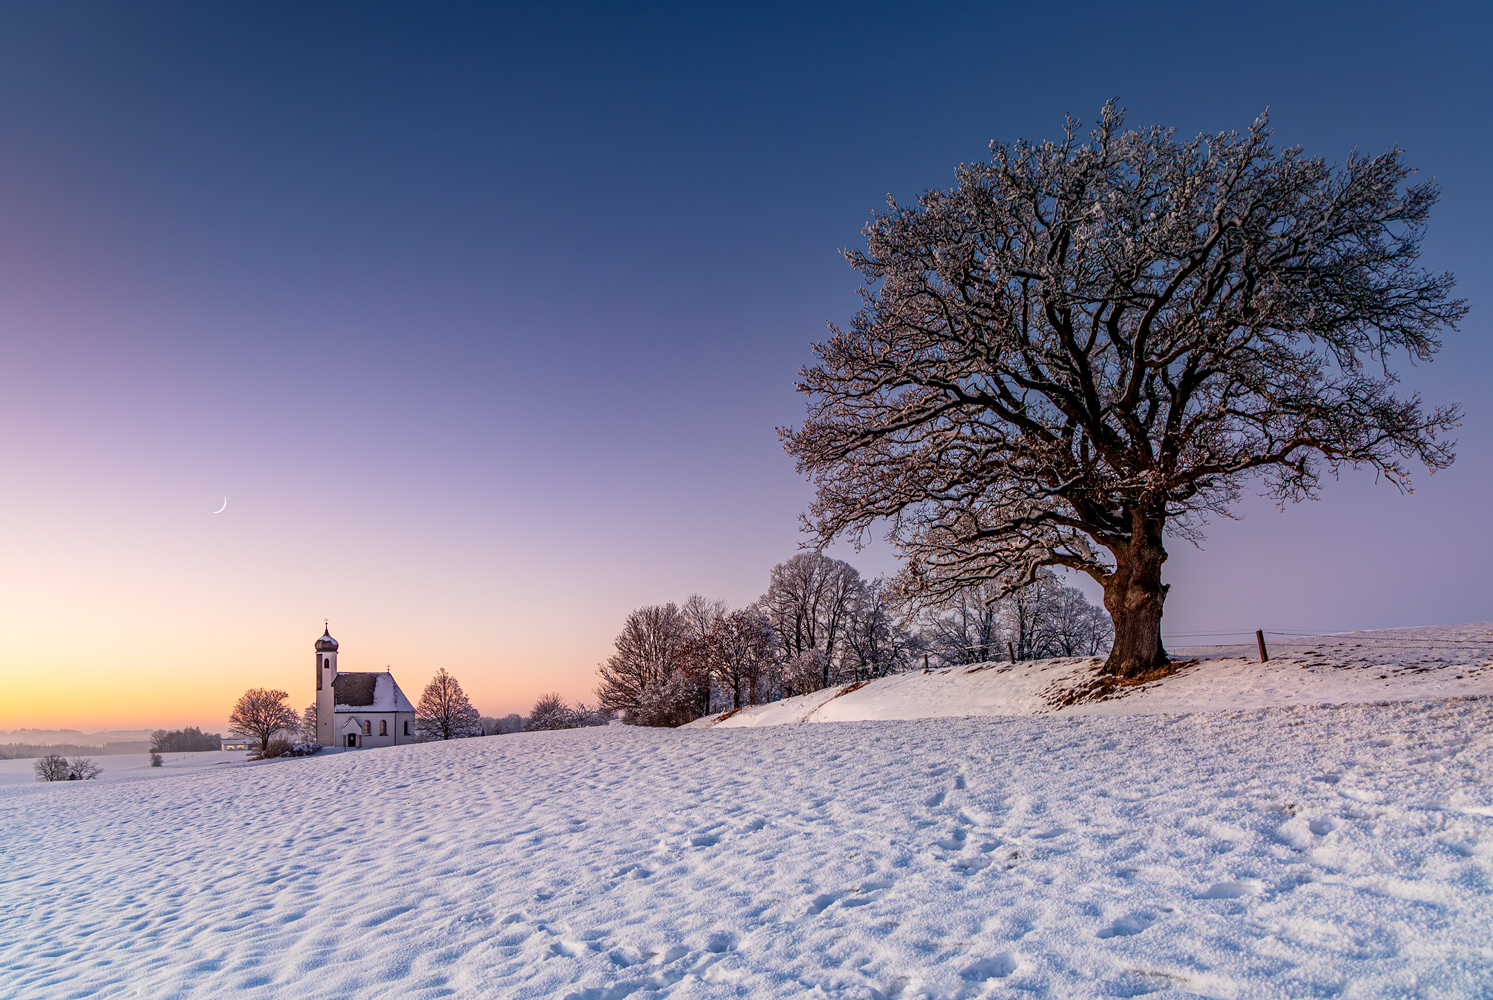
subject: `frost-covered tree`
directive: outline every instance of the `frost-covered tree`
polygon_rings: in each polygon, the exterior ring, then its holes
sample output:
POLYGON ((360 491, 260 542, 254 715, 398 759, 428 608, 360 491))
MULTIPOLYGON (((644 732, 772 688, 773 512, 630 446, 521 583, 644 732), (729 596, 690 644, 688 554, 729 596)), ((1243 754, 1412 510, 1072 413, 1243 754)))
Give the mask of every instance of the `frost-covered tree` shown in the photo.
POLYGON ((286 703, 288 692, 272 689, 250 689, 239 699, 230 716, 230 733, 236 737, 259 740, 258 758, 264 759, 269 753, 271 741, 281 734, 293 733, 299 726, 298 714, 286 703))
POLYGON ((677 657, 680 678, 677 685, 682 693, 678 703, 670 714, 678 716, 685 722, 711 713, 715 685, 719 674, 724 667, 721 625, 729 610, 725 601, 708 599, 698 594, 690 596, 680 608, 683 638, 677 657))
POLYGON ((580 728, 607 724, 611 718, 611 714, 603 710, 591 708, 582 701, 569 706, 557 691, 540 696, 536 701, 527 720, 523 724, 523 731, 541 731, 580 728))
POLYGON ((538 696, 525 724, 525 731, 545 731, 572 728, 570 712, 562 696, 557 691, 538 696))
POLYGON ((687 624, 678 607, 671 603, 640 608, 630 613, 614 643, 614 653, 597 669, 601 680, 597 693, 602 710, 620 714, 629 724, 650 726, 678 724, 667 720, 677 717, 679 701, 688 702, 694 692, 679 676, 679 654, 687 639, 687 624))
POLYGON ((867 248, 846 253, 868 283, 864 305, 848 329, 833 331, 797 385, 812 398, 806 423, 784 431, 785 445, 817 487, 809 521, 821 543, 889 525, 889 538, 904 551, 906 589, 929 604, 987 582, 1006 594, 1032 583, 1045 566, 1086 572, 1101 585, 1115 632, 1107 670, 1134 677, 1167 663, 1161 636, 1167 537, 1197 539, 1207 514, 1225 512, 1251 479, 1282 503, 1316 496, 1322 471, 1365 466, 1405 490, 1411 461, 1439 470, 1454 458, 1444 435, 1459 418, 1456 408, 1424 410, 1417 396, 1396 395, 1392 357, 1429 362, 1440 347, 1437 335, 1465 315, 1450 276, 1429 274, 1417 265, 1424 228, 1439 192, 1431 181, 1412 185, 1399 148, 1332 166, 1293 147, 1276 149, 1265 116, 1245 132, 1181 139, 1165 128, 1125 129, 1122 112, 1110 103, 1086 139, 1071 118, 1059 142, 992 144, 992 161, 960 167, 953 189, 926 192, 914 207, 895 204, 867 225, 867 248))
POLYGON ((730 698, 732 710, 763 702, 769 698, 774 651, 774 636, 769 619, 758 605, 726 613, 717 623, 711 636, 716 667, 715 680, 723 695, 730 698))
POLYGON ((1091 603, 1079 589, 1069 586, 1057 586, 1051 593, 1049 599, 1049 624, 1046 637, 1048 652, 1044 655, 1061 656, 1094 656, 1108 649, 1111 645, 1113 629, 1109 615, 1091 603))
POLYGON ((1021 659, 1094 655, 1109 647, 1110 628, 1108 616, 1092 604, 1077 588, 1065 586, 1052 570, 1041 570, 1029 585, 1004 595, 989 581, 955 594, 925 612, 921 630, 930 652, 946 663, 957 665, 1003 659, 1011 652, 1021 659))
POLYGON ((437 741, 481 736, 480 716, 467 697, 457 679, 440 667, 427 685, 416 708, 415 725, 418 737, 423 741, 437 741))
POLYGON ((956 665, 980 663, 998 659, 1004 649, 1005 635, 1002 623, 999 590, 992 582, 986 581, 950 594, 936 605, 926 609, 920 632, 930 651, 946 664, 956 665))
POLYGON ((836 672, 853 609, 862 595, 864 584, 858 572, 846 562, 830 558, 819 551, 798 554, 772 568, 767 592, 760 600, 775 633, 778 649, 783 658, 796 664, 793 674, 796 689, 812 682, 803 669, 809 654, 816 653, 820 671, 819 682, 806 690, 815 690, 829 685, 836 672))
POLYGON ((864 583, 852 607, 845 639, 845 654, 842 663, 848 666, 848 679, 856 681, 873 679, 905 670, 922 645, 921 640, 906 624, 901 609, 893 598, 892 589, 886 580, 879 578, 864 583))
POLYGON ((313 701, 301 714, 301 723, 299 731, 299 738, 302 743, 315 743, 319 742, 317 727, 317 714, 316 705, 313 701))

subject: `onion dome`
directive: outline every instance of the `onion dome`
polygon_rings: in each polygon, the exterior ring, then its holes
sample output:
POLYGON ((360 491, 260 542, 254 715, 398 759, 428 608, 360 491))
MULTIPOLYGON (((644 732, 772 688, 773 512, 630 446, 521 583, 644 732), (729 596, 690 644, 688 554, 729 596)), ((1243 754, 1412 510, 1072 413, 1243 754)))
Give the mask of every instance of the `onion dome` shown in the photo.
POLYGON ((317 652, 336 652, 338 649, 338 642, 329 635, 329 625, 323 636, 316 641, 315 648, 317 652))

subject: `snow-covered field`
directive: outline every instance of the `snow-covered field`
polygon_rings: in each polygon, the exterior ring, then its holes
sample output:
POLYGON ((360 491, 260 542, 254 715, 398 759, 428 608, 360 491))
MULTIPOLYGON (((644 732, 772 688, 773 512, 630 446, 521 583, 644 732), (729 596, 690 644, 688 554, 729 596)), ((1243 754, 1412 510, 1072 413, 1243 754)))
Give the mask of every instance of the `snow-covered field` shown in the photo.
POLYGON ((1493 696, 1439 696, 1440 666, 1421 671, 1423 698, 1407 679, 1393 701, 1170 714, 1119 710, 1137 696, 1100 705, 1104 712, 661 731, 608 727, 149 773, 150 779, 0 787, 0 997, 466 998, 827 997, 1477 997, 1493 992, 1493 696))

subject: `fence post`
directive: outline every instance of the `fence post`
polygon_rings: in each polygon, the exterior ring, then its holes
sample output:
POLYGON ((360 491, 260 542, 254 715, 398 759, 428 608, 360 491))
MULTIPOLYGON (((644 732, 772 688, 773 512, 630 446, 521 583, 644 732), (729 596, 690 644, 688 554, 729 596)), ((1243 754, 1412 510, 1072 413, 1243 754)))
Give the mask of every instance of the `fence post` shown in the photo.
POLYGON ((1269 658, 1264 634, 1262 630, 1257 630, 1256 634, 1259 653, 1259 662, 1263 663, 1268 662, 1269 658))
POLYGON ((928 675, 929 671, 929 666, 928 662, 929 658, 926 652, 923 657, 923 673, 928 675))
POLYGON ((1014 647, 1012 643, 1008 641, 1008 654, 1010 659, 1010 663, 1015 664, 1016 660, 1014 653, 1014 647))

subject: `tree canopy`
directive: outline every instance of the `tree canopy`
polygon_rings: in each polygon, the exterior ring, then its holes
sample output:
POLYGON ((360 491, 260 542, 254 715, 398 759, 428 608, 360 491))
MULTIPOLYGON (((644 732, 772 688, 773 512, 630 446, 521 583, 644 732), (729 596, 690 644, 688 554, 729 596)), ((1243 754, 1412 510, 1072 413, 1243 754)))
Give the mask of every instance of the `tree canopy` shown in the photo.
POLYGON ((287 692, 275 689, 250 689, 239 699, 230 716, 230 733, 235 736, 259 740, 258 756, 263 759, 270 754, 270 741, 280 734, 297 730, 300 721, 295 710, 286 704, 287 692))
POLYGON ((482 735, 479 713, 472 705, 457 679, 441 667, 425 688, 416 710, 415 724, 418 736, 423 741, 446 740, 473 737, 482 735))
POLYGON ((1316 496, 1322 471, 1364 465, 1406 490, 1411 461, 1439 470, 1454 459, 1445 434, 1459 419, 1456 407, 1425 410, 1418 396, 1398 396, 1391 360, 1429 361, 1440 347, 1437 333, 1465 315, 1449 274, 1429 274, 1417 265, 1425 224, 1439 193, 1433 182, 1412 183, 1398 148, 1333 166, 1294 147, 1275 149, 1265 115, 1246 130, 1179 140, 1170 128, 1125 129, 1122 112, 1111 102, 1086 138, 1072 118, 1058 142, 993 144, 991 162, 960 166, 953 189, 928 191, 911 207, 893 202, 866 227, 867 248, 845 253, 867 282, 862 308, 847 329, 833 329, 797 385, 812 400, 805 424, 782 431, 786 447, 817 488, 808 520, 821 543, 885 526, 905 556, 904 590, 930 603, 987 583, 1003 594, 1033 582, 1044 567, 1068 567, 1099 581, 1116 631, 1108 669, 1130 677, 1163 666, 1161 569, 1167 536, 1197 539, 1207 514, 1225 512, 1252 476, 1282 503, 1316 496))

